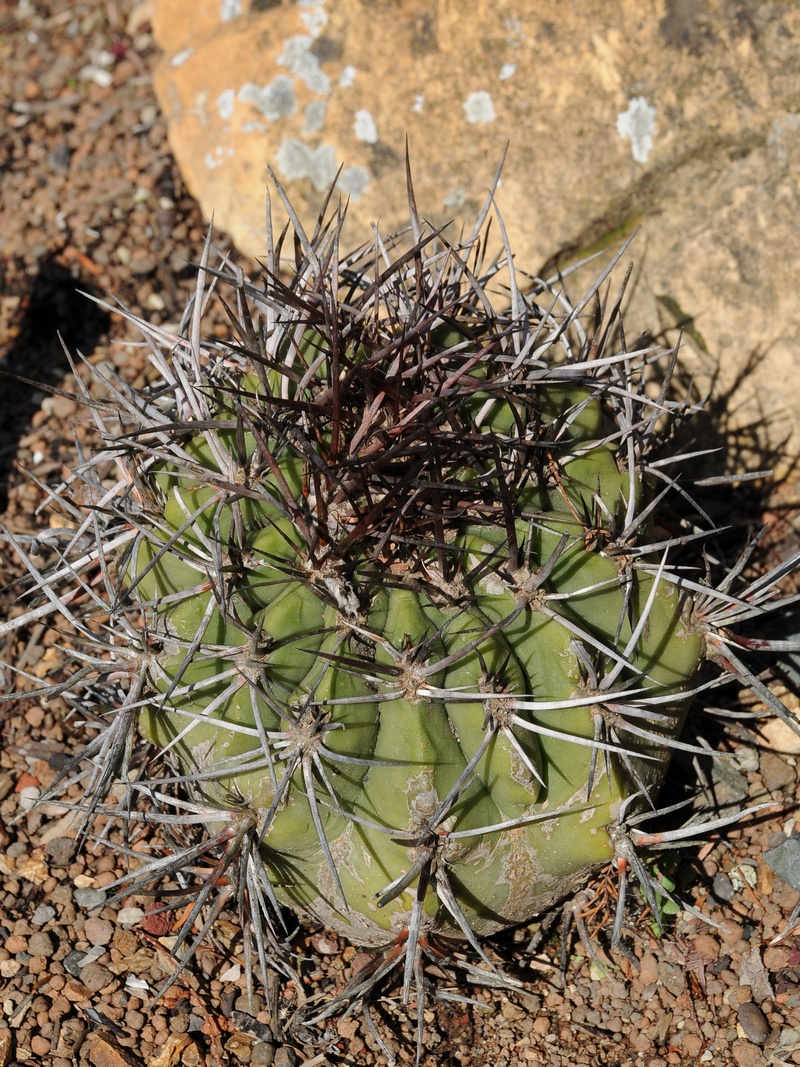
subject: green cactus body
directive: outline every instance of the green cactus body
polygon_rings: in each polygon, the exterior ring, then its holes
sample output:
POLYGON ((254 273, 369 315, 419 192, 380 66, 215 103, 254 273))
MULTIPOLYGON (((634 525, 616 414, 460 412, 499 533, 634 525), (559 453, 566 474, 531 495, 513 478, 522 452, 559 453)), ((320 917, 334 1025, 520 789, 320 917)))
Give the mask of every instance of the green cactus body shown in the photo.
MULTIPOLYGON (((426 531, 413 541, 413 550, 388 565, 356 540, 332 566, 321 561, 319 544, 309 544, 281 494, 281 480, 308 512, 313 509, 315 462, 267 427, 256 433, 219 432, 213 449, 202 435, 184 443, 193 470, 162 463, 153 477, 163 522, 141 541, 126 580, 138 599, 154 606, 154 626, 164 641, 152 678, 162 699, 154 699, 140 717, 141 734, 171 754, 207 801, 254 811, 263 830, 262 858, 279 900, 363 943, 377 943, 406 928, 418 883, 413 866, 422 848, 436 853, 434 880, 446 880, 469 927, 480 936, 523 921, 556 902, 614 854, 608 831, 623 801, 642 784, 657 789, 667 764, 657 735, 674 738, 682 726, 689 689, 703 659, 703 640, 684 625, 676 587, 629 566, 623 555, 606 554, 586 515, 622 516, 630 495, 643 496, 641 480, 620 468, 616 447, 603 439, 603 402, 588 387, 559 384, 537 388, 534 407, 558 477, 525 480, 511 495, 512 527, 481 517, 480 500, 496 510, 496 489, 477 465, 455 472, 466 489, 464 517, 450 522, 443 543, 426 531), (660 699, 655 737, 626 737, 627 769, 612 754, 603 773, 590 774, 597 720, 615 702, 654 695, 660 699), (281 474, 268 471, 243 496, 204 481, 204 473, 220 475, 220 448, 238 468, 254 462, 260 436, 281 474), (302 768, 316 754, 324 768, 324 784, 302 768), (593 665, 598 691, 593 693, 576 646, 593 665), (409 884, 385 902, 380 896, 410 872, 409 884), (600 683, 616 664, 618 674, 607 693, 600 683), (269 760, 264 758, 264 738, 274 739, 269 760)), ((488 404, 489 391, 467 387, 455 403, 489 411, 481 432, 506 449, 527 407, 511 399, 488 404)), ((339 493, 338 510, 322 531, 332 542, 347 537, 367 499, 356 487, 339 493)), ((459 924, 435 891, 427 893, 423 908, 429 928, 457 935, 459 924)), ((247 375, 248 417, 255 421, 273 403, 247 375)), ((331 427, 315 444, 318 470, 330 469, 331 427)), ((210 417, 223 423, 231 403, 222 392, 210 417)), ((325 352, 324 340, 315 333, 312 350, 325 352)))

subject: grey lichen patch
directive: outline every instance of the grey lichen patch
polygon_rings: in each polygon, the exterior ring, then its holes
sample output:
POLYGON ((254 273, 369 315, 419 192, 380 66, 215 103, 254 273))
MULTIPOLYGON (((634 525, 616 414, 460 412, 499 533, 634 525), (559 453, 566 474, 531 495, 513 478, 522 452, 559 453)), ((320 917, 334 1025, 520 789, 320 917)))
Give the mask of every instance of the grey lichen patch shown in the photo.
POLYGON ((304 120, 302 132, 307 135, 315 133, 322 129, 324 122, 327 109, 327 102, 324 100, 314 100, 307 105, 304 112, 304 120))
POLYGON ((321 69, 318 58, 311 49, 315 39, 311 36, 299 35, 288 39, 285 43, 282 51, 275 61, 280 65, 287 67, 294 75, 302 79, 311 91, 322 94, 327 94, 330 90, 330 79, 321 69))
POLYGON ((377 143, 378 139, 378 135, 376 125, 372 115, 367 109, 361 109, 356 112, 353 127, 356 137, 364 143, 373 144, 377 143))
POLYGON ((279 147, 276 156, 276 163, 281 174, 286 180, 309 179, 316 190, 322 192, 332 184, 336 174, 336 155, 333 146, 321 145, 314 149, 298 139, 285 138, 279 147))
POLYGON ((271 121, 291 116, 295 113, 297 105, 296 96, 292 79, 286 75, 279 75, 269 84, 261 87, 252 82, 247 83, 240 89, 238 97, 241 102, 251 104, 271 121))
POLYGON ((225 122, 229 121, 232 116, 235 104, 235 93, 233 89, 226 89, 217 97, 216 104, 220 116, 225 122))
POLYGON ((207 152, 204 158, 204 162, 207 168, 213 170, 222 166, 234 155, 234 149, 231 145, 226 146, 218 145, 211 151, 207 152))
POLYGON ((340 177, 338 185, 340 189, 354 201, 358 201, 363 195, 372 180, 369 171, 363 166, 354 165, 344 169, 340 177))
POLYGON ((459 187, 451 190, 443 200, 443 205, 447 208, 460 208, 466 203, 466 192, 463 188, 459 187))
POLYGON ((793 147, 800 145, 800 115, 794 114, 780 115, 773 120, 766 141, 767 148, 774 161, 783 167, 790 160, 793 147))
POLYGON ((494 121, 496 114, 490 93, 484 90, 470 93, 463 106, 468 121, 473 124, 484 124, 494 121))
POLYGON ((328 23, 328 17, 322 5, 319 3, 301 4, 297 5, 306 9, 301 11, 301 19, 312 36, 317 37, 328 23))
POLYGON ((238 17, 242 14, 242 0, 221 0, 220 9, 220 17, 222 22, 228 22, 238 17))
POLYGON ((633 159, 637 162, 642 164, 646 162, 653 145, 654 124, 656 115, 656 109, 650 105, 644 97, 638 97, 631 100, 626 111, 618 114, 616 122, 616 128, 619 135, 623 138, 630 139, 633 159))
POLYGON ((177 68, 181 66, 191 58, 195 51, 195 47, 189 47, 176 53, 170 60, 170 66, 173 68, 177 68))

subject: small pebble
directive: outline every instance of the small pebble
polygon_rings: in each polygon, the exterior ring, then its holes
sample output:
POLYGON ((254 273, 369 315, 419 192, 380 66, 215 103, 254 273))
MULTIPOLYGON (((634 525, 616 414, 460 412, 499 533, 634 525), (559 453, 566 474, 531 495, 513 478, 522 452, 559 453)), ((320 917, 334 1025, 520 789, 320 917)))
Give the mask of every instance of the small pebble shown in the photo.
POLYGON ((144 918, 145 914, 144 910, 138 907, 129 906, 121 908, 117 916, 117 920, 120 925, 134 925, 138 923, 144 918))
POLYGON ((104 953, 106 951, 105 946, 95 945, 86 951, 83 955, 81 963, 81 969, 91 963, 100 958, 104 953))
POLYGON ((525 1016, 524 1010, 518 1005, 510 1001, 504 1001, 501 1008, 501 1013, 504 1019, 512 1021, 520 1019, 525 1016))
POLYGON ((697 1057, 702 1050, 703 1046, 703 1040, 700 1035, 692 1033, 687 1033, 684 1038, 683 1043, 683 1050, 685 1054, 693 1058, 697 1057))
POLYGON ((136 952, 140 945, 139 940, 133 932, 118 925, 115 931, 113 941, 115 946, 123 956, 131 955, 136 952))
POLYGON ((748 1041, 738 1040, 734 1040, 731 1046, 731 1052, 734 1064, 738 1067, 766 1067, 767 1061, 760 1049, 754 1044, 748 1041))
POLYGON ((296 1053, 285 1045, 275 1051, 274 1058, 274 1063, 275 1067, 295 1067, 297 1060, 296 1053))
POLYGON ((780 844, 765 853, 764 858, 767 865, 794 889, 800 890, 800 834, 794 833, 780 844))
POLYGON ((655 955, 649 952, 645 952, 641 958, 640 965, 639 978, 643 986, 654 985, 658 979, 658 961, 655 955))
POLYGON ((253 1040, 246 1035, 235 1033, 224 1043, 224 1048, 232 1057, 237 1062, 249 1064, 251 1060, 253 1044, 253 1040))
POLYGON ((43 956, 48 958, 53 955, 55 948, 54 940, 50 934, 42 931, 38 931, 31 936, 28 941, 28 952, 33 956, 43 956))
POLYGON ((716 899, 722 902, 728 902, 732 900, 735 895, 735 891, 732 882, 726 873, 718 872, 714 877, 712 885, 712 891, 716 899))
POLYGON ((78 407, 77 403, 67 396, 56 395, 47 397, 42 403, 42 408, 49 415, 59 420, 63 420, 75 416, 78 411, 78 407))
POLYGON ((784 759, 776 753, 767 751, 761 754, 761 772, 764 782, 765 788, 771 793, 792 789, 796 782, 796 775, 795 768, 784 759))
POLYGON ((29 785, 24 787, 18 792, 20 808, 24 811, 29 811, 35 806, 41 795, 41 789, 37 786, 29 785))
POLYGON ((37 1034, 32 1037, 30 1042, 31 1050, 36 1056, 43 1056, 49 1054, 51 1044, 50 1040, 43 1037, 37 1034))
POLYGON ((759 751, 755 746, 744 745, 734 753, 734 759, 737 765, 744 771, 757 771, 759 767, 759 751))
POLYGON ((112 923, 107 920, 92 917, 87 919, 85 923, 85 935, 90 944, 97 946, 103 946, 108 944, 111 940, 113 936, 114 930, 112 923))
MULTIPOLYGON (((265 1023, 259 1022, 250 1011, 244 1009, 241 1005, 250 1001, 249 997, 243 995, 236 999, 236 1007, 232 1013, 232 1020, 235 1026, 242 1032, 263 1041, 268 1040, 271 1036, 271 1028, 265 1023)), ((253 1000, 262 1001, 261 997, 254 995, 253 1000)))
POLYGON ((102 889, 88 888, 79 888, 75 890, 74 897, 75 904, 81 909, 88 911, 92 910, 101 906, 105 903, 107 894, 102 889))
POLYGON ((73 950, 63 959, 63 965, 67 973, 75 977, 79 977, 81 969, 84 964, 86 953, 78 950, 73 950))
POLYGON ((714 959, 708 968, 711 973, 716 974, 720 974, 722 971, 729 970, 732 962, 731 956, 727 954, 723 954, 714 959))
POLYGON ((69 169, 70 162, 72 155, 72 151, 65 142, 60 142, 48 153, 47 162, 51 169, 62 174, 66 174, 69 169))
POLYGON ((269 1067, 275 1063, 275 1046, 270 1042, 258 1042, 252 1049, 250 1064, 259 1067, 269 1067))
MULTIPOLYGON (((44 710, 40 707, 34 707, 26 710, 24 717, 25 721, 32 727, 35 729, 39 729, 43 724, 45 715, 44 710)), ((41 784, 37 779, 37 784, 41 784)))
POLYGON ((60 883, 55 886, 53 890, 49 895, 49 899, 53 905, 69 906, 72 907, 72 887, 67 883, 60 883))
MULTIPOLYGON (((82 1019, 68 1018, 62 1023, 57 1051, 62 1055, 70 1056, 79 1050, 85 1038, 88 1028, 82 1019)), ((74 1059, 70 1059, 70 1063, 74 1063, 74 1059)))
POLYGON ((42 926, 54 918, 56 914, 55 908, 48 905, 40 905, 35 910, 31 918, 31 924, 35 926, 42 926))
POLYGON ((760 1007, 752 1001, 746 1001, 738 1006, 739 1021, 743 1030, 750 1041, 759 1046, 763 1046, 768 1039, 771 1031, 766 1017, 760 1007))
POLYGON ((96 962, 91 962, 82 968, 80 972, 80 982, 93 992, 99 991, 111 982, 114 977, 113 973, 106 967, 96 962))
POLYGON ((114 871, 101 871, 94 877, 94 887, 99 889, 107 887, 116 881, 116 875, 114 871))
POLYGON ((145 275, 153 273, 157 267, 157 262, 154 256, 148 254, 137 250, 132 256, 129 264, 132 275, 145 275))
POLYGON ((263 997, 257 993, 249 994, 245 993, 238 997, 235 1002, 234 1007, 235 1011, 253 1017, 263 1010, 265 1005, 263 997))
POLYGON ((147 310, 162 311, 166 309, 166 303, 162 295, 154 292, 149 294, 145 301, 145 306, 147 310))

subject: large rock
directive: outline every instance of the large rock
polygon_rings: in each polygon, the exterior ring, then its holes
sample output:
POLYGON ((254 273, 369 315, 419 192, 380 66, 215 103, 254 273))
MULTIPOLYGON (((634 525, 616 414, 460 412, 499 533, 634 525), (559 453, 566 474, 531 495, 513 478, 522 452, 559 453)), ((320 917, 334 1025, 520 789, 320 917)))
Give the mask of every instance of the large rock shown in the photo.
POLYGON ((509 150, 497 199, 519 264, 536 271, 551 268, 642 227, 631 255, 639 262, 629 320, 636 327, 685 324, 703 380, 718 372, 718 389, 728 390, 755 355, 760 366, 738 391, 733 419, 742 425, 766 413, 773 442, 791 430, 800 446, 793 401, 800 393, 800 194, 796 177, 800 172, 800 9, 788 1, 751 5, 715 0, 590 0, 580 3, 430 0, 299 0, 297 4, 246 0, 155 0, 155 33, 166 54, 155 73, 156 90, 168 118, 171 142, 190 190, 244 253, 256 258, 265 252, 263 220, 268 164, 272 166, 307 224, 312 224, 325 190, 341 166, 339 187, 350 199, 350 242, 362 240, 375 220, 385 230, 402 226, 406 217, 404 153, 408 137, 418 206, 433 221, 474 219, 507 142, 509 150))

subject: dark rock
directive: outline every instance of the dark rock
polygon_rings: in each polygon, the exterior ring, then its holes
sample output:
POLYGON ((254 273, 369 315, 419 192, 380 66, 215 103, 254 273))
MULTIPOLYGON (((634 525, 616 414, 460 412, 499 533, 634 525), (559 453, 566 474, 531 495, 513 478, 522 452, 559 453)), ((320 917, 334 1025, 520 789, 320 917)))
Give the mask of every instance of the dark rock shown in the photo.
POLYGON ((62 142, 52 149, 47 157, 47 162, 51 169, 57 172, 65 174, 68 172, 72 154, 72 151, 66 143, 62 142))
POLYGON ((765 853, 764 858, 768 866, 786 882, 800 892, 800 834, 794 833, 781 844, 765 853))
POLYGON ((746 1001, 738 1006, 738 1015, 741 1026, 749 1040, 759 1046, 763 1046, 768 1039, 771 1031, 766 1017, 760 1007, 752 1001, 746 1001))
POLYGON ((712 885, 712 892, 715 898, 722 902, 728 902, 734 898, 735 890, 729 876, 719 871, 714 877, 712 885))

